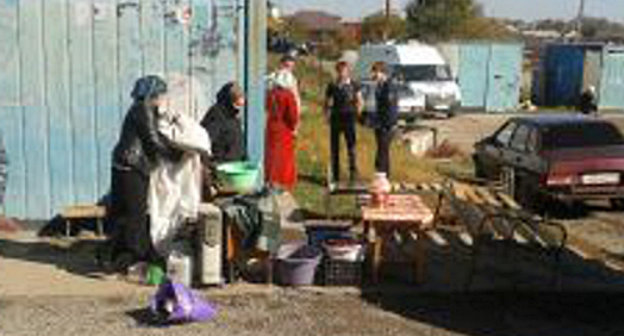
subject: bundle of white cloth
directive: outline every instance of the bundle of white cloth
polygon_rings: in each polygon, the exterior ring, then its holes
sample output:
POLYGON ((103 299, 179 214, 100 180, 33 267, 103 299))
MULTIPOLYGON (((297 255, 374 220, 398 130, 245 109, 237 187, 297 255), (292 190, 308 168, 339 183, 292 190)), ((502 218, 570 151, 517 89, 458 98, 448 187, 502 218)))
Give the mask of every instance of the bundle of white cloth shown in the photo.
POLYGON ((201 154, 211 155, 211 144, 209 136, 205 129, 199 123, 200 119, 207 108, 201 99, 196 99, 202 92, 199 82, 190 77, 182 75, 175 75, 168 78, 168 107, 159 113, 158 128, 161 135, 167 138, 176 146, 184 151, 183 158, 178 162, 166 162, 160 165, 151 173, 148 194, 148 201, 150 220, 150 232, 153 244, 157 251, 164 256, 168 255, 172 242, 181 226, 187 221, 197 220, 199 206, 201 202, 202 178, 201 154))

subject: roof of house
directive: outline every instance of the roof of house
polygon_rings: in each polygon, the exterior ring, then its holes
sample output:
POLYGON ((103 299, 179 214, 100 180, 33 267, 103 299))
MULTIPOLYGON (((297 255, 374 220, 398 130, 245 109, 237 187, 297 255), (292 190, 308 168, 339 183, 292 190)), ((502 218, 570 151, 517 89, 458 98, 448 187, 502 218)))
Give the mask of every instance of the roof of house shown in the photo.
POLYGON ((322 11, 305 10, 303 11, 299 11, 293 14, 291 17, 296 23, 301 25, 305 28, 311 30, 316 30, 333 31, 337 30, 341 28, 341 22, 342 18, 338 16, 322 11))

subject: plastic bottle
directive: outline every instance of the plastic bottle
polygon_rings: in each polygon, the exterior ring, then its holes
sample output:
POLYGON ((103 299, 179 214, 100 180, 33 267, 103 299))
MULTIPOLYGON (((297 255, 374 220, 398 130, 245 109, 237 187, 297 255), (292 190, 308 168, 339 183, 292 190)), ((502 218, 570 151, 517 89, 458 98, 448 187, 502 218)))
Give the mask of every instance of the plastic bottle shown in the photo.
POLYGON ((167 262, 167 276, 173 283, 180 283, 188 287, 192 286, 192 257, 186 244, 176 243, 168 257, 167 262))

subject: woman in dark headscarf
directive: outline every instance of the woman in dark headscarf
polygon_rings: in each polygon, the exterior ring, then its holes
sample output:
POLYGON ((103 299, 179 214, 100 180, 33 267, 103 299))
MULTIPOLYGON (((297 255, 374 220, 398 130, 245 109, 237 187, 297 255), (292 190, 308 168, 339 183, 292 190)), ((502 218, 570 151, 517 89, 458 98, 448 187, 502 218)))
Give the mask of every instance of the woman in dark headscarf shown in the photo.
POLYGON ((217 95, 217 103, 211 107, 202 120, 201 124, 207 131, 210 137, 211 141, 213 159, 215 163, 219 163, 243 160, 245 155, 241 121, 239 117, 241 109, 245 106, 245 94, 236 82, 229 82, 220 89, 217 95))
POLYGON ((148 183, 151 171, 164 160, 178 161, 182 153, 176 149, 162 136, 157 132, 157 120, 159 109, 163 107, 165 101, 163 97, 167 90, 167 85, 162 79, 156 76, 146 76, 137 81, 131 95, 134 100, 124 120, 119 140, 113 152, 111 203, 110 215, 115 227, 111 242, 112 252, 111 257, 117 271, 125 272, 133 263, 144 261, 149 262, 157 262, 160 258, 154 250, 151 242, 147 202, 148 183))

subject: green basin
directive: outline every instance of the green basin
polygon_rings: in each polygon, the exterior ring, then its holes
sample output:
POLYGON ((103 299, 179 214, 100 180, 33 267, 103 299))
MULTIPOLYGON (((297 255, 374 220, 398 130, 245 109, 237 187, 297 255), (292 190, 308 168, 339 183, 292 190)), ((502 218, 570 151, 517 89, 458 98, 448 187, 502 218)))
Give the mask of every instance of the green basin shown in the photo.
POLYGON ((231 188, 238 192, 249 192, 256 188, 259 173, 259 169, 257 165, 249 162, 232 162, 230 163, 225 163, 217 166, 217 170, 220 180, 224 183, 226 187, 231 188))

